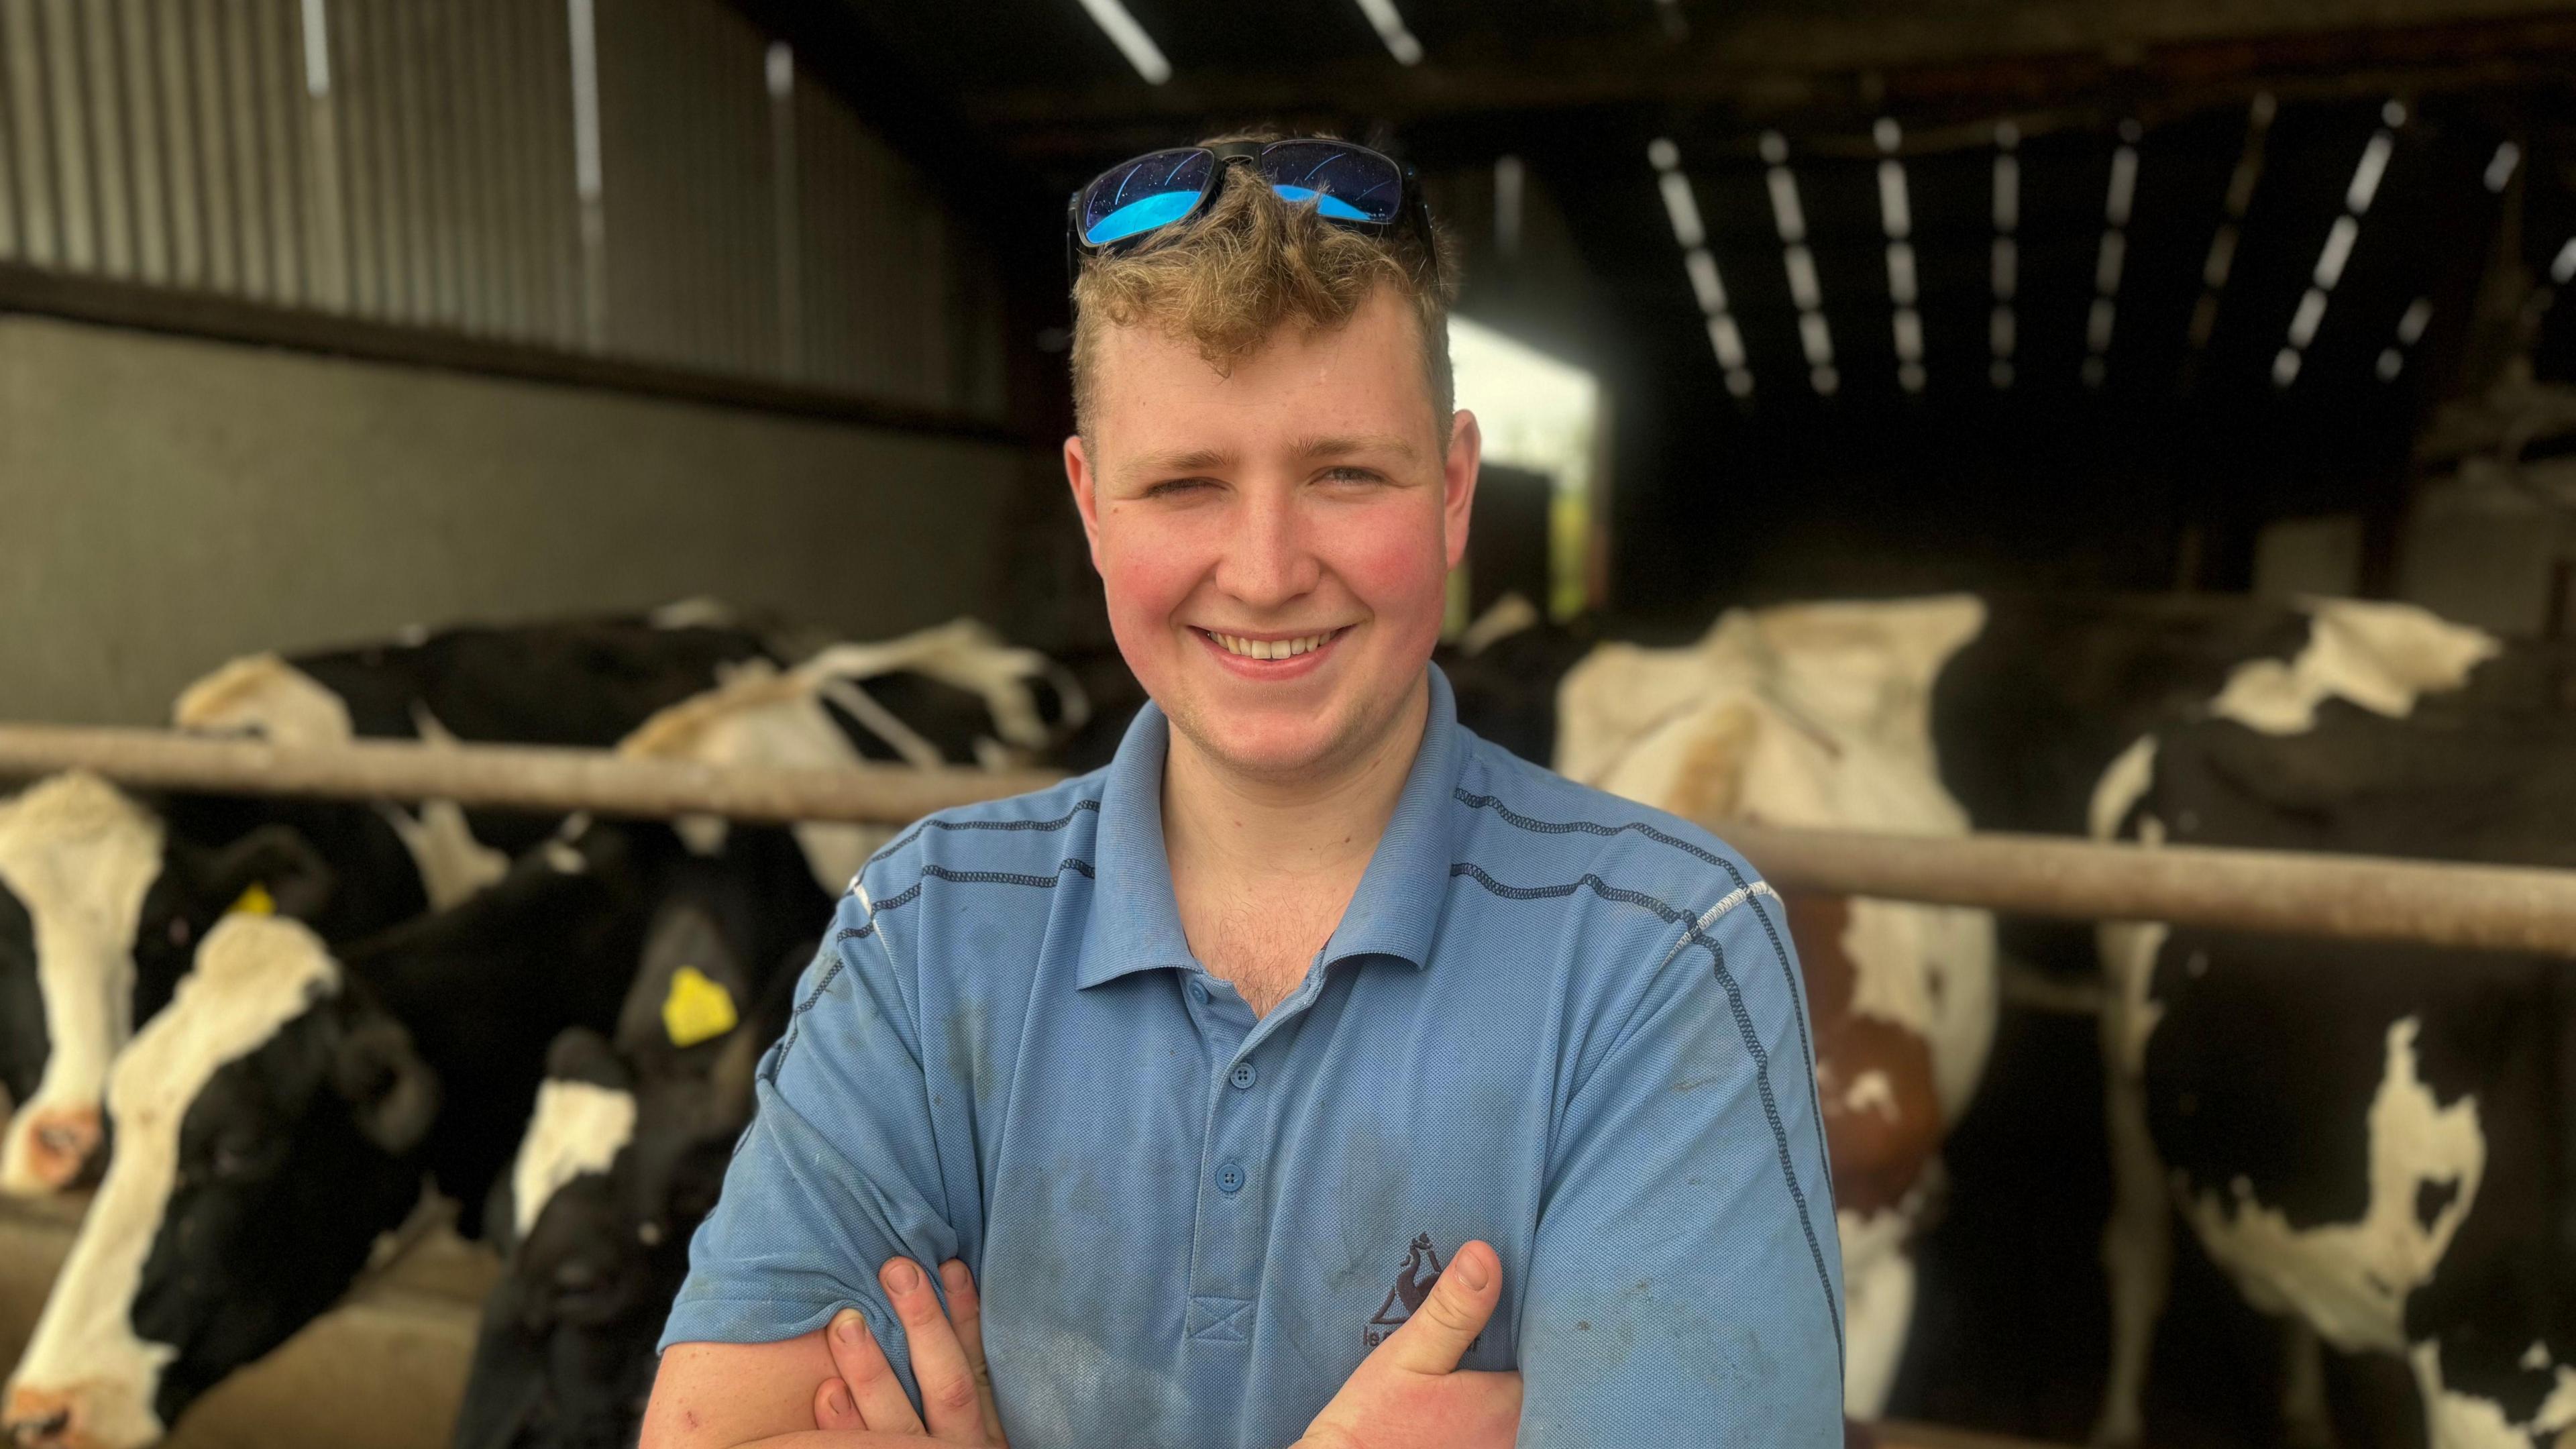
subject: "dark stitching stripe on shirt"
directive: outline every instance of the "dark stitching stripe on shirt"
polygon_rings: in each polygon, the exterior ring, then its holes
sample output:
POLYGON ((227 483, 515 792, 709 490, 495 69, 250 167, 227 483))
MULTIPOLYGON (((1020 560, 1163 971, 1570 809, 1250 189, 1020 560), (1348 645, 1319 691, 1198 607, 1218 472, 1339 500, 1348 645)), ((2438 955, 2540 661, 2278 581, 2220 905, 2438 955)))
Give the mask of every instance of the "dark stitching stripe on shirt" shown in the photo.
MULTIPOLYGON (((1453 796, 1472 809, 1491 809, 1503 820, 1521 830, 1542 834, 1580 833, 1606 837, 1633 831, 1649 839, 1683 851, 1724 871, 1737 890, 1750 891, 1750 883, 1734 863, 1693 843, 1642 822, 1626 822, 1616 826, 1590 821, 1547 821, 1520 814, 1490 795, 1477 795, 1461 787, 1453 787, 1453 796)), ((1753 908, 1772 947, 1789 993, 1802 1054, 1812 1082, 1817 1079, 1816 1058, 1805 1013, 1803 993, 1797 972, 1772 920, 1748 894, 1746 905, 1753 908)), ((1829 1192, 1833 1186, 1829 1152, 1823 1132, 1821 1102, 1812 1100, 1819 1158, 1826 1162, 1825 1177, 1829 1192)))
POLYGON ((1472 862, 1455 862, 1450 869, 1451 876, 1470 878, 1493 895, 1514 900, 1563 898, 1587 887, 1606 900, 1640 906, 1685 929, 1682 943, 1699 945, 1711 954, 1716 978, 1726 993, 1742 1041, 1755 1066, 1757 1090, 1774 1140, 1777 1158, 1809 1248, 1836 1339, 1838 1372, 1844 1345, 1838 1306, 1806 1196, 1798 1181, 1790 1146, 1769 1073, 1769 1059, 1743 1001, 1741 990, 1725 962, 1721 946, 1699 929, 1696 918, 1649 894, 1614 886, 1588 872, 1573 882, 1543 887, 1504 886, 1472 862))
POLYGON ((1066 870, 1072 870, 1088 878, 1094 878, 1094 867, 1089 861, 1068 857, 1061 861, 1053 874, 1040 874, 971 870, 953 870, 933 864, 923 866, 924 875, 955 883, 984 883, 1007 884, 1041 888, 1054 888, 1066 870))
POLYGON ((1633 831, 1655 841, 1681 850, 1707 863, 1727 870, 1739 887, 1745 884, 1743 877, 1723 858, 1685 839, 1669 834, 1643 822, 1624 822, 1616 826, 1583 820, 1560 822, 1542 820, 1520 814, 1504 804, 1496 796, 1473 794, 1461 786, 1452 790, 1455 798, 1471 808, 1490 809, 1509 824, 1526 831, 1544 834, 1580 833, 1606 837, 1633 831))
MULTIPOLYGON (((1050 875, 989 871, 952 870, 935 865, 924 865, 923 876, 956 883, 989 883, 1054 888, 1066 870, 1073 870, 1088 879, 1096 877, 1093 863, 1069 856, 1060 862, 1056 872, 1050 875)), ((801 1034, 801 1020, 835 980, 843 966, 837 956, 813 990, 792 1012, 790 1023, 771 1062, 768 1079, 774 1086, 777 1074, 801 1034)), ((862 925, 837 932, 832 938, 834 945, 866 938, 876 931, 878 913, 904 906, 920 896, 923 886, 921 879, 897 895, 873 904, 869 920, 862 925)))
MULTIPOLYGON (((843 970, 843 963, 836 949, 829 965, 816 985, 792 1011, 790 1021, 769 1064, 766 1078, 774 1087, 778 1073, 801 1034, 802 1019, 817 1003, 843 970)), ((883 901, 870 901, 870 918, 863 925, 837 932, 831 939, 835 947, 844 942, 866 938, 877 930, 877 913, 900 908, 916 899, 921 894, 921 883, 917 880, 911 887, 883 901)))
POLYGON ((872 866, 914 841, 925 830, 1053 831, 1065 828, 1084 810, 1097 812, 1100 806, 1097 798, 1078 800, 1065 815, 1051 820, 992 820, 974 819, 950 820, 933 817, 923 820, 910 831, 873 854, 865 864, 872 866))

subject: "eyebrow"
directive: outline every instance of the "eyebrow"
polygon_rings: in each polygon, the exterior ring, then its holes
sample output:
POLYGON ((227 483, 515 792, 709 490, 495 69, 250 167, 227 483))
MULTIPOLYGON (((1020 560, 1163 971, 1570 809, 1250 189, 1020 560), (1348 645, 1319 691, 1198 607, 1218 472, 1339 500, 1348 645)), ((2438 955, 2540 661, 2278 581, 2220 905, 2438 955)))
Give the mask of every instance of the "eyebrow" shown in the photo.
MULTIPOLYGON (((1289 449, 1291 455, 1310 460, 1333 459, 1368 454, 1390 455, 1407 463, 1418 455, 1413 444, 1399 435, 1383 434, 1314 436, 1293 441, 1289 449)), ((1135 461, 1127 471, 1132 475, 1184 473, 1217 470, 1239 461, 1236 454, 1220 448, 1200 448, 1149 454, 1135 461)))

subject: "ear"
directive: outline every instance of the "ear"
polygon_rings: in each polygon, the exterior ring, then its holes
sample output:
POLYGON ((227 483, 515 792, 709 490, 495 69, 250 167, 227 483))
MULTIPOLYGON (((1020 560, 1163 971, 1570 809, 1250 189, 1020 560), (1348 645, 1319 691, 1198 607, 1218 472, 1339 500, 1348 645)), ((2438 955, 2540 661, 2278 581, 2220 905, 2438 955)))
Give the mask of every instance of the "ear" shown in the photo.
POLYGON ((328 904, 336 888, 336 875, 310 843, 289 825, 275 824, 260 827, 216 853, 207 864, 204 879, 206 894, 229 906, 256 885, 265 891, 278 914, 306 920, 317 917, 328 904))
POLYGON ((1098 477, 1092 465, 1084 438, 1076 433, 1065 438, 1063 453, 1067 477, 1085 533, 1090 554, 1096 572, 1100 570, 1100 554, 1097 487, 1098 477))
POLYGON ((1470 523, 1481 458, 1481 431, 1474 414, 1463 408, 1453 412, 1450 435, 1443 461, 1443 527, 1447 566, 1454 570, 1465 560, 1470 523))
POLYGON ((339 1041, 333 1065, 334 1088, 350 1103, 363 1135, 387 1153, 401 1157, 417 1146, 436 1117, 441 1096, 436 1074, 420 1059, 402 1025, 376 1008, 361 1007, 339 1041))
POLYGON ((748 972, 742 967, 720 922, 706 903, 685 893, 658 906, 648 924, 638 967, 621 1008, 615 1041, 616 1053, 649 1068, 668 1068, 683 1059, 690 1049, 728 1034, 738 1023, 746 1001, 748 972))

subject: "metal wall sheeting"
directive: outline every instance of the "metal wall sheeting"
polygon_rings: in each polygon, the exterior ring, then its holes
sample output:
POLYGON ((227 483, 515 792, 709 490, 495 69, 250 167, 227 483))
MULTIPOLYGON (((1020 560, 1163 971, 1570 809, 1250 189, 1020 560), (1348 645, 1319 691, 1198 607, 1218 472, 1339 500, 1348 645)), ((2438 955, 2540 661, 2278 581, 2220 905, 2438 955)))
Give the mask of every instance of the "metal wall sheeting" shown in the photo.
POLYGON ((990 419, 1003 409, 1000 289, 990 261, 892 152, 734 9, 713 0, 0 0, 0 261, 839 391, 990 419))

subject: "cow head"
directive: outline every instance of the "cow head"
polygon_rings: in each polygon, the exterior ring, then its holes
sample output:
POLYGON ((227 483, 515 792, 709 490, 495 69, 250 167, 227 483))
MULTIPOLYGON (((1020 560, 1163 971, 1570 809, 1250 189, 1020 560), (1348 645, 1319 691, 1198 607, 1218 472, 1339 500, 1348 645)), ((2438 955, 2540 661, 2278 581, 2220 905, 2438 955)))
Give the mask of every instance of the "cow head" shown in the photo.
POLYGON ((521 1231, 487 1305, 455 1440, 460 1449, 612 1449, 633 1442, 653 1383, 658 1335, 687 1270, 687 1243, 716 1200, 733 1142, 747 1118, 753 1031, 733 1031, 716 1075, 665 1074, 646 1062, 623 1062, 594 1034, 576 1030, 558 1040, 520 1156, 491 1219, 514 1223, 521 1231))
MULTIPOLYGON (((455 1441, 460 1449, 610 1449, 633 1442, 656 1368, 655 1342, 687 1270, 687 1242, 715 1202, 733 1145, 750 1114, 756 1055, 778 1032, 797 966, 813 954, 810 939, 787 949, 764 985, 745 956, 775 951, 748 898, 705 888, 707 871, 684 870, 667 881, 621 1016, 616 1046, 581 1028, 558 1037, 516 1162, 485 1218, 516 1234, 486 1309, 455 1441), (732 1003, 753 1001, 742 1021, 732 1003)), ((763 878, 795 880, 790 859, 770 862, 763 878)))
POLYGON ((439 1088, 400 1026, 348 980, 315 935, 296 922, 241 913, 214 927, 167 1009, 151 1019, 116 1065, 107 1096, 118 1148, 8 1387, 2 1419, 22 1449, 137 1449, 156 1440, 200 1392, 283 1341, 346 1290, 364 1265, 377 1235, 400 1222, 422 1190, 415 1152, 435 1114, 439 1088))
POLYGON ((18 1106, 0 1143, 0 1193, 39 1195, 66 1189, 94 1169, 106 1138, 101 1103, 110 1067, 138 1020, 159 1009, 208 928, 257 885, 261 907, 302 915, 318 908, 331 892, 331 873, 301 837, 281 827, 258 828, 223 849, 203 849, 170 836, 159 817, 93 775, 72 773, 45 780, 0 805, 0 1085, 18 1106))

